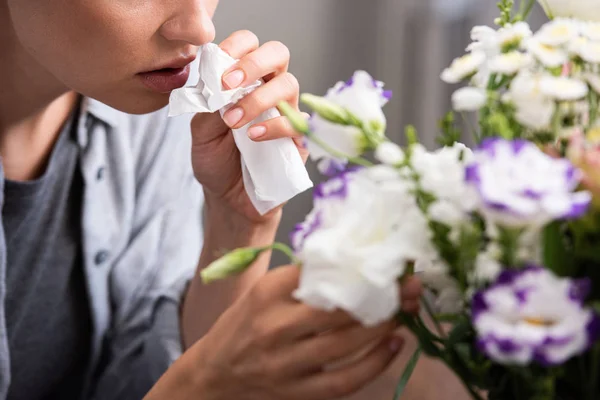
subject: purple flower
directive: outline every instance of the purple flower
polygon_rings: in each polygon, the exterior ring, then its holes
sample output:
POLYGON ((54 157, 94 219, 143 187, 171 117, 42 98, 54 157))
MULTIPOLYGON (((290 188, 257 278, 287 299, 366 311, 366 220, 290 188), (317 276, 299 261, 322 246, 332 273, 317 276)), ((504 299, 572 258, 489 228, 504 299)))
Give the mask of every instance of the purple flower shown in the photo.
POLYGON ((473 324, 477 332, 477 344, 480 350, 496 362, 503 364, 527 365, 533 362, 546 366, 562 364, 570 358, 587 350, 600 336, 600 319, 591 309, 584 306, 583 299, 589 287, 588 282, 557 277, 544 268, 532 266, 522 270, 505 270, 491 287, 475 294, 471 303, 473 324))
POLYGON ((581 174, 568 160, 553 158, 543 152, 533 143, 523 140, 487 139, 475 154, 474 161, 466 170, 466 181, 477 191, 479 198, 479 211, 485 216, 503 226, 521 227, 528 226, 542 226, 553 220, 577 218, 586 212, 591 200, 591 195, 586 191, 574 192, 580 182, 581 174))

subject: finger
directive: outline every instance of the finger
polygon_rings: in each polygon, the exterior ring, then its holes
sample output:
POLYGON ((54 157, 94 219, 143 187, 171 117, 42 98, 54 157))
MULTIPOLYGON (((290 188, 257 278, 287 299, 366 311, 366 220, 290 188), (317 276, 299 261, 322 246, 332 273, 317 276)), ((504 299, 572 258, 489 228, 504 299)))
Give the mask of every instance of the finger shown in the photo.
POLYGON ((238 62, 224 73, 223 78, 223 85, 228 89, 233 89, 242 86, 247 86, 256 81, 270 75, 273 76, 280 75, 288 70, 290 58, 290 51, 283 43, 275 41, 266 43, 254 51, 240 58, 238 62))
POLYGON ((222 138, 224 134, 229 131, 229 127, 226 126, 223 121, 220 114, 218 112, 210 114, 197 114, 192 118, 191 125, 191 129, 194 146, 199 146, 207 144, 219 138, 222 138))
POLYGON ((412 314, 418 314, 418 313, 420 309, 420 302, 417 300, 407 300, 402 302, 401 308, 405 313, 412 314))
POLYGON ((390 364, 401 350, 404 344, 404 340, 400 336, 395 336, 391 338, 385 338, 375 347, 362 358, 342 368, 326 372, 313 375, 300 382, 297 388, 292 392, 296 393, 303 392, 305 398, 333 399, 343 397, 351 394, 357 391, 381 374, 390 364))
POLYGON ((295 130, 287 117, 279 117, 251 126, 248 132, 248 136, 253 140, 258 142, 272 140, 287 137, 301 137, 303 135, 295 130))
POLYGON ((402 300, 414 300, 420 298, 423 292, 423 288, 420 279, 414 276, 410 276, 403 280, 400 291, 402 300))
POLYGON ((361 349, 374 342, 378 342, 393 333, 396 327, 395 323, 389 322, 373 327, 364 327, 358 324, 343 329, 331 331, 328 333, 318 336, 314 336, 300 341, 290 349, 288 353, 283 356, 283 365, 291 366, 290 373, 320 370, 326 365, 338 360, 345 358, 357 353, 361 349))
POLYGON ((219 47, 233 58, 238 59, 258 49, 259 45, 259 39, 253 32, 246 30, 240 30, 232 34, 222 42, 220 43, 219 47))
POLYGON ((303 303, 297 303, 294 312, 294 318, 298 322, 293 333, 294 338, 309 338, 333 330, 346 328, 359 324, 356 320, 345 311, 338 309, 331 311, 319 310, 303 303))
POLYGON ((277 106, 280 101, 285 100, 293 104, 298 103, 299 91, 299 84, 295 76, 290 73, 285 73, 276 77, 269 82, 253 91, 253 92, 245 97, 233 108, 229 110, 223 115, 223 119, 230 128, 237 129, 247 124, 258 117, 264 112, 277 106))

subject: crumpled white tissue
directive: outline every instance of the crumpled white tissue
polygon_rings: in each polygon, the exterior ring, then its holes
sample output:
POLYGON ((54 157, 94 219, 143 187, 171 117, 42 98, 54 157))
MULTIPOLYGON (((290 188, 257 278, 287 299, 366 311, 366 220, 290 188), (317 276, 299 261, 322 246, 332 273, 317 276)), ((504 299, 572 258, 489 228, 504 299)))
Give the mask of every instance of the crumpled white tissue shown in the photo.
MULTIPOLYGON (((257 211, 262 215, 292 198, 298 194, 310 188, 313 184, 308 175, 306 168, 292 139, 284 138, 257 143, 249 138, 247 133, 249 126, 280 116, 278 109, 270 109, 242 128, 233 130, 235 142, 240 152, 244 185, 249 197, 257 211)), ((222 84, 222 76, 236 61, 212 42, 201 47, 200 52, 199 69, 200 79, 196 87, 187 87, 175 90, 171 93, 169 107, 169 117, 187 113, 212 113, 220 110, 221 116, 237 102, 261 85, 262 81, 257 81, 248 87, 224 91, 222 84)))

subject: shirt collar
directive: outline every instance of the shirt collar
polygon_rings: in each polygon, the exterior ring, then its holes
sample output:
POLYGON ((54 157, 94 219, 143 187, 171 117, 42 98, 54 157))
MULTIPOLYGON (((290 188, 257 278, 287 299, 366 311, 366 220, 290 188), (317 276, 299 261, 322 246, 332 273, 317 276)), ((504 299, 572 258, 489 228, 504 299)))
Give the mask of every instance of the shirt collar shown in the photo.
POLYGON ((90 128, 90 115, 106 124, 112 128, 116 128, 119 124, 119 121, 122 117, 123 113, 96 100, 86 97, 84 97, 81 104, 81 109, 78 123, 79 123, 77 131, 77 138, 78 142, 81 147, 87 147, 88 139, 90 128))

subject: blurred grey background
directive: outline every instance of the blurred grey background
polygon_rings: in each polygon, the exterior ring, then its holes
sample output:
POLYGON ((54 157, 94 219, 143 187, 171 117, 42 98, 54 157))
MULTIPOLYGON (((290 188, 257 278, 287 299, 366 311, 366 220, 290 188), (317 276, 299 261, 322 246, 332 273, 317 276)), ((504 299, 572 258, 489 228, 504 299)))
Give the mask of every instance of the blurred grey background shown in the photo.
MULTIPOLYGON (((470 30, 475 25, 491 25, 499 13, 496 7, 497 0, 222 0, 215 19, 219 41, 238 29, 248 29, 256 33, 262 41, 280 40, 290 48, 292 55, 291 70, 300 81, 302 92, 323 94, 338 81, 348 79, 356 69, 364 69, 386 84, 386 88, 394 91, 394 98, 385 108, 388 121, 388 138, 402 142, 404 126, 411 123, 416 126, 425 145, 433 148, 438 134, 437 121, 450 108, 450 95, 455 88, 440 82, 439 74, 454 58, 463 54, 468 43, 470 30)), ((425 359, 420 364, 402 399, 417 400, 467 399, 460 385, 440 364, 425 359)), ((415 343, 409 337, 405 354, 387 374, 365 390, 352 397, 352 400, 391 400, 397 380, 415 343)), ((311 208, 311 193, 306 193, 291 201, 286 207, 278 238, 285 243, 293 225, 302 220, 311 208)), ((532 19, 534 27, 546 20, 538 7, 532 19)), ((312 164, 308 168, 315 183, 321 178, 312 164)), ((280 256, 274 256, 273 265, 279 265, 287 261, 280 256)))

